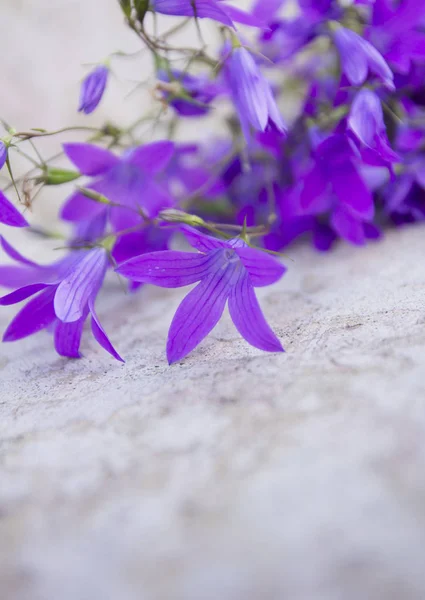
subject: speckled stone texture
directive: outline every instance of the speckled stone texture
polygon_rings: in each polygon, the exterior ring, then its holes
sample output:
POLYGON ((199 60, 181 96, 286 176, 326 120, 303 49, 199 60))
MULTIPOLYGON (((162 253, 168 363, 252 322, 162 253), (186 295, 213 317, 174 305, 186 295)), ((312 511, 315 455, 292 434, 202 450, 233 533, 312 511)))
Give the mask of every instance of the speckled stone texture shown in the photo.
MULTIPOLYGON (((275 287, 259 290, 261 304, 288 351, 285 355, 267 355, 249 347, 236 333, 227 316, 203 345, 184 361, 169 368, 164 349, 168 324, 185 291, 148 288, 128 297, 113 276, 99 302, 99 314, 127 362, 125 366, 112 362, 87 335, 84 342, 85 360, 69 362, 56 357, 47 333, 17 344, 0 346, 0 596, 6 600, 297 600, 424 600, 425 584, 425 228, 415 227, 388 233, 384 241, 360 250, 342 245, 324 258, 303 245, 290 251, 289 274, 275 287)), ((0 325, 3 330, 14 309, 0 311, 0 325)))

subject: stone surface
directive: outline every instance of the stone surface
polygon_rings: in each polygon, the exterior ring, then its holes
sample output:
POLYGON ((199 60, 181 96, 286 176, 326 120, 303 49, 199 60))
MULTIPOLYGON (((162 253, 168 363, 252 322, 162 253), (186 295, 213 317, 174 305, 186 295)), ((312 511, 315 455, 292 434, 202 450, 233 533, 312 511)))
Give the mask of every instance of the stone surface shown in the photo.
MULTIPOLYGON (((389 232, 385 240, 361 250, 342 245, 325 258, 302 246, 292 250, 288 275, 278 284, 259 293, 263 309, 288 350, 285 355, 262 355, 239 338, 227 316, 204 344, 182 363, 167 367, 164 350, 167 327, 184 290, 161 291, 150 287, 128 297, 113 277, 99 302, 99 314, 127 361, 125 367, 111 361, 86 335, 84 361, 65 361, 55 356, 47 333, 0 349, 0 591, 6 600, 218 600, 356 600, 360 598, 418 600, 425 598, 425 310, 424 227, 389 232)), ((4 309, 0 314, 2 330, 14 310, 4 309)))

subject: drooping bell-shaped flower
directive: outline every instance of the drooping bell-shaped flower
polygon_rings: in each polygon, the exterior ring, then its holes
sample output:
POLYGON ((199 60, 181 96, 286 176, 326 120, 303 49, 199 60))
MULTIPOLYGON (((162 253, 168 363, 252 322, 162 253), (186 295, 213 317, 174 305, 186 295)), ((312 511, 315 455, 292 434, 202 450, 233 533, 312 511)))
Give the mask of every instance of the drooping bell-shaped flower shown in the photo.
POLYGON ((103 96, 107 82, 109 73, 109 69, 104 65, 99 65, 90 73, 85 78, 82 83, 80 91, 80 99, 78 111, 87 114, 92 113, 98 106, 103 96))
POLYGON ((363 89, 358 92, 353 101, 348 120, 348 127, 362 145, 364 147, 383 161, 390 163, 399 161, 398 155, 394 152, 390 146, 386 131, 384 120, 382 105, 380 100, 376 93, 368 89, 363 89))
POLYGON ((338 50, 340 57, 342 71, 353 86, 360 86, 365 82, 368 76, 369 72, 382 81, 382 82, 390 91, 395 89, 393 80, 394 76, 390 68, 384 58, 372 44, 353 31, 343 27, 337 23, 332 23, 331 29, 334 42, 338 50))
POLYGON ((224 65, 226 79, 236 111, 238 115, 245 138, 250 142, 253 131, 262 132, 271 129, 283 133, 287 130, 276 103, 270 84, 264 77, 250 52, 239 44, 230 51, 224 65))

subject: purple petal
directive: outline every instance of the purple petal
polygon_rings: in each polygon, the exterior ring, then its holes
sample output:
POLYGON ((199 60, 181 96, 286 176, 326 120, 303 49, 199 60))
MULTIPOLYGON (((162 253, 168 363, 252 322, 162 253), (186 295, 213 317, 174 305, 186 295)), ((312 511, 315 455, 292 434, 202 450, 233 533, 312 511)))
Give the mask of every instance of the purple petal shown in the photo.
POLYGON ((227 4, 223 4, 223 10, 233 22, 236 22, 247 26, 260 28, 264 28, 266 24, 265 20, 259 18, 258 15, 252 14, 248 12, 237 7, 232 6, 227 4))
POLYGON ((247 49, 240 47, 233 50, 226 62, 226 72, 228 81, 233 97, 234 103, 240 117, 247 120, 255 130, 265 131, 268 121, 268 100, 266 92, 268 84, 264 79, 254 59, 247 49))
POLYGON ((278 260, 266 253, 256 249, 248 247, 244 247, 235 249, 238 255, 249 274, 250 281, 254 287, 261 287, 273 284, 279 280, 285 274, 286 269, 278 260))
POLYGON ((27 227, 28 223, 22 215, 6 197, 2 191, 0 191, 0 222, 13 227, 27 227))
POLYGON ((117 272, 129 279, 166 288, 182 287, 200 281, 208 272, 211 267, 214 263, 214 257, 202 254, 166 250, 162 251, 147 253, 131 259, 118 267, 117 272))
POLYGON ((100 323, 95 310, 93 300, 90 300, 89 304, 89 308, 91 313, 92 319, 91 323, 92 329, 93 334, 97 342, 110 354, 117 360, 121 362, 125 362, 115 349, 112 344, 103 328, 100 323))
POLYGON ((368 65, 367 56, 363 50, 362 39, 359 35, 352 31, 343 27, 338 27, 333 35, 335 44, 339 52, 343 71, 352 85, 359 85, 363 84, 367 77, 368 73, 368 65))
POLYGON ((160 141, 144 145, 131 150, 126 160, 128 162, 139 167, 141 169, 150 174, 153 174, 158 172, 165 168, 175 151, 175 144, 170 141, 160 141))
POLYGON ((119 162, 119 158, 110 151, 92 144, 80 143, 67 143, 63 145, 64 152, 67 156, 79 170, 83 175, 94 176, 101 174, 107 171, 119 162))
POLYGON ((221 9, 215 0, 197 0, 193 2, 189 0, 151 0, 152 9, 156 12, 169 15, 173 15, 186 17, 207 18, 213 19, 230 27, 234 27, 232 22, 228 15, 221 9))
POLYGON ((253 287, 246 272, 241 271, 237 283, 232 289, 229 296, 229 309, 230 315, 237 329, 244 339, 253 346, 265 351, 272 352, 282 352, 284 351, 280 342, 267 323, 258 303, 253 287))
MULTIPOLYGON (((74 192, 66 201, 61 210, 61 219, 72 222, 90 221, 97 218, 107 210, 107 206, 88 198, 79 192, 74 192)), ((100 181, 86 187, 99 193, 103 193, 99 188, 103 189, 100 181)))
POLYGON ((331 225, 338 235, 344 239, 356 245, 363 245, 365 242, 365 235, 362 221, 359 220, 342 208, 337 208, 333 213, 331 219, 331 225))
POLYGON ((39 268, 37 264, 21 255, 18 251, 11 246, 4 237, 0 236, 0 244, 5 253, 11 258, 15 261, 30 266, 39 268))
POLYGON ((310 171, 304 176, 299 198, 300 214, 313 214, 327 210, 329 203, 329 194, 326 193, 328 188, 328 183, 318 166, 314 165, 310 171))
POLYGON ((182 359, 196 347, 210 332, 218 322, 223 312, 230 289, 227 268, 212 274, 200 282, 184 299, 178 308, 175 314, 169 330, 167 345, 167 357, 170 364, 182 359))
POLYGON ((381 102, 378 96, 372 91, 368 89, 362 89, 356 95, 353 101, 348 121, 348 126, 363 144, 370 147, 374 147, 375 137, 385 130, 385 127, 381 102))
POLYGON ((90 299, 96 296, 102 284, 108 265, 108 257, 106 251, 101 248, 96 248, 82 254, 78 263, 64 280, 60 284, 57 289, 54 300, 54 304, 56 315, 62 322, 73 322, 81 318, 84 314, 87 306, 90 299))
POLYGON ((338 165, 334 170, 332 174, 332 185, 335 193, 341 203, 350 210, 353 215, 365 220, 369 220, 373 217, 374 211, 373 195, 367 186, 355 167, 349 160, 338 165))
POLYGON ((225 240, 221 240, 205 234, 199 232, 195 229, 189 226, 182 226, 180 229, 190 245, 198 250, 202 252, 208 252, 215 249, 220 248, 224 248, 229 247, 229 243, 225 240))
POLYGON ((42 290, 49 286, 46 284, 40 283, 36 283, 21 287, 13 292, 6 295, 0 298, 0 305, 5 306, 15 304, 20 302, 24 300, 42 290))
POLYGON ((55 288, 49 287, 27 303, 15 317, 8 327, 3 337, 3 342, 15 341, 31 335, 49 326, 55 319, 55 315, 53 303, 55 288))
POLYGON ((80 358, 81 356, 79 351, 86 315, 85 317, 71 323, 64 323, 59 320, 57 320, 54 333, 54 341, 56 352, 62 356, 72 358, 80 358))

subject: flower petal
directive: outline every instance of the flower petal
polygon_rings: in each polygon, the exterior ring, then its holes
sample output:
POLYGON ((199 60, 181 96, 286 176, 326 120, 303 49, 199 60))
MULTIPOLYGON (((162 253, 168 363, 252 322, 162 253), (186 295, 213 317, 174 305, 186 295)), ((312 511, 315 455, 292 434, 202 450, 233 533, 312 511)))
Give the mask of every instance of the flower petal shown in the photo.
POLYGON ((2 191, 0 191, 0 222, 13 227, 27 227, 28 223, 22 215, 6 197, 2 191))
POLYGON ((159 141, 137 147, 131 151, 125 161, 137 166, 141 169, 150 174, 154 174, 163 169, 167 165, 175 151, 175 144, 170 141, 159 141))
POLYGON ((3 342, 15 341, 31 335, 49 326, 55 319, 55 315, 53 303, 55 288, 49 287, 27 303, 15 317, 9 325, 3 337, 3 342))
MULTIPOLYGON (((98 217, 107 210, 107 206, 90 199, 77 191, 66 200, 61 210, 61 217, 63 220, 73 222, 90 221, 98 217)), ((99 181, 86 187, 99 193, 103 193, 102 181, 99 181)))
POLYGON ((315 214, 327 210, 329 203, 329 194, 326 193, 328 188, 328 182, 322 174, 320 168, 315 164, 308 173, 307 172, 303 179, 299 199, 299 214, 315 214))
POLYGON ((210 332, 218 322, 223 312, 230 290, 228 269, 223 269, 206 277, 184 299, 178 308, 175 314, 169 330, 167 345, 167 357, 170 364, 182 359, 196 347, 210 332))
POLYGON ((361 219, 368 220, 372 219, 374 212, 374 208, 373 195, 360 175, 353 163, 349 161, 345 161, 337 166, 332 173, 332 183, 333 189, 340 202, 354 215, 361 219))
POLYGON ((339 207, 333 211, 331 218, 331 225, 339 236, 355 245, 364 245, 365 239, 364 227, 363 222, 345 210, 341 207, 339 207))
POLYGON ((82 254, 81 258, 69 274, 59 285, 56 292, 54 300, 54 304, 56 315, 62 322, 73 322, 80 319, 84 314, 88 303, 90 299, 96 296, 102 284, 108 265, 108 259, 106 251, 102 248, 96 248, 82 254))
POLYGON ((219 6, 215 0, 196 0, 196 2, 185 0, 151 0, 152 9, 156 12, 169 15, 173 15, 186 17, 207 18, 213 19, 230 27, 234 27, 234 26, 230 18, 219 6))
POLYGON ((146 253, 131 259, 118 267, 117 272, 126 277, 135 281, 152 284, 160 287, 169 288, 181 287, 192 284, 201 280, 207 273, 212 262, 211 258, 207 255, 187 252, 171 251, 171 250, 146 253))
POLYGON ((199 232, 195 229, 189 226, 183 226, 179 228, 191 246, 202 252, 208 252, 215 249, 219 248, 223 248, 230 247, 228 241, 219 239, 199 232))
POLYGON ((236 248, 235 250, 247 271, 251 282, 254 287, 261 287, 273 284, 279 280, 285 274, 286 270, 285 266, 280 263, 277 259, 262 251, 245 246, 241 248, 236 248))
POLYGON ((21 255, 18 251, 11 246, 3 236, 0 236, 0 244, 5 253, 11 258, 15 261, 30 266, 39 268, 37 264, 21 255))
POLYGON ((94 308, 94 301, 92 298, 89 302, 89 307, 92 318, 91 325, 93 334, 97 342, 110 354, 117 360, 121 362, 125 362, 115 349, 112 344, 103 328, 100 323, 94 308))
POLYGON ((65 143, 63 146, 64 151, 67 156, 79 170, 84 175, 91 176, 95 176, 105 172, 119 162, 119 158, 110 151, 92 144, 80 143, 65 143))
POLYGON ((272 352, 284 352, 283 348, 280 342, 267 323, 256 298, 254 289, 246 272, 241 270, 237 283, 232 288, 229 297, 229 309, 230 315, 237 329, 244 339, 253 346, 265 351, 272 352))
POLYGON ((57 320, 54 333, 54 341, 56 352, 62 356, 72 358, 80 358, 81 356, 79 351, 86 315, 80 319, 71 323, 65 323, 59 320, 57 320))
POLYGON ((5 306, 12 305, 20 302, 24 300, 42 290, 49 286, 43 283, 35 283, 20 288, 0 298, 0 305, 5 306))

